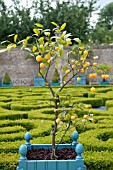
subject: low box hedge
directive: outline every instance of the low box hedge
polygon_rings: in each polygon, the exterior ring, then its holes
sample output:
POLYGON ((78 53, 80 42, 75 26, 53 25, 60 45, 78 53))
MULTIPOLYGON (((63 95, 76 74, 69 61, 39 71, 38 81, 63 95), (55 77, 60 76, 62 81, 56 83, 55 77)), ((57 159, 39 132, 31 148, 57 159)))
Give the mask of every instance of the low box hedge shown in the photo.
POLYGON ((21 126, 16 126, 10 127, 12 126, 6 126, 8 127, 4 127, 0 128, 0 134, 4 134, 8 133, 6 134, 13 133, 23 131, 27 130, 23 127, 21 126))
POLYGON ((104 151, 108 150, 109 151, 113 151, 113 128, 107 128, 109 129, 103 128, 99 129, 99 128, 92 130, 84 132, 85 133, 81 133, 79 138, 80 144, 81 142, 84 146, 86 151, 88 150, 89 151, 104 151))
POLYGON ((85 159, 85 164, 87 168, 87 170, 112 170, 113 168, 113 152, 111 151, 99 151, 101 152, 95 151, 86 151, 83 153, 84 161, 85 159))
MULTIPOLYGON (((107 100, 106 102, 106 106, 107 110, 112 107, 113 107, 113 100, 107 100)), ((109 111, 110 111, 110 110, 109 109, 109 111)))
POLYGON ((25 128, 26 128, 27 131, 34 128, 35 126, 35 125, 33 120, 25 119, 11 120, 7 119, 9 120, 0 120, 0 127, 14 126, 18 126, 19 125, 25 128))
POLYGON ((13 112, 15 113, 11 112, 10 114, 10 111, 6 113, 1 113, 0 116, 1 121, 2 120, 7 119, 12 120, 23 119, 27 119, 28 117, 28 113, 22 112, 21 113, 19 112, 20 113, 16 112, 18 113, 13 112))

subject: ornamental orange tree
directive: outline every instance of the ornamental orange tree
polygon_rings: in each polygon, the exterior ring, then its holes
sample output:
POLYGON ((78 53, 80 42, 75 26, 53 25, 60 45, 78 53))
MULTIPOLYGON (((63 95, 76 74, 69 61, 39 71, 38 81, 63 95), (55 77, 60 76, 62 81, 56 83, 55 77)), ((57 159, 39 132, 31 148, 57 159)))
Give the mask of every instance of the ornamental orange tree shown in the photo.
MULTIPOLYGON (((66 127, 65 131, 63 136, 64 136, 70 127, 70 126, 77 118, 77 116, 75 110, 73 111, 74 108, 81 108, 80 104, 71 104, 71 107, 67 109, 64 107, 65 103, 65 101, 69 100, 70 102, 70 96, 66 95, 65 100, 63 103, 62 100, 60 96, 60 94, 64 87, 76 76, 81 76, 88 68, 89 67, 93 66, 88 60, 88 48, 83 45, 82 44, 80 39, 76 37, 72 38, 73 36, 65 31, 66 23, 65 23, 60 26, 56 24, 58 23, 52 22, 55 28, 53 29, 51 34, 50 29, 44 29, 44 26, 38 23, 35 24, 35 28, 33 30, 33 35, 29 36, 28 36, 24 39, 20 41, 18 41, 18 34, 14 35, 14 43, 9 43, 8 47, 7 45, 7 50, 10 51, 12 47, 13 48, 17 47, 18 44, 21 44, 21 49, 25 49, 29 54, 31 57, 35 57, 39 65, 38 69, 38 73, 45 81, 46 86, 48 87, 51 93, 53 101, 53 104, 50 106, 54 108, 53 110, 54 114, 54 124, 51 131, 52 135, 52 156, 51 154, 52 159, 56 159, 55 150, 55 144, 56 134, 58 127, 59 123, 63 122, 64 120, 69 124, 66 127), (67 60, 67 64, 65 65, 61 65, 60 74, 62 73, 62 76, 60 76, 60 85, 58 89, 57 87, 57 90, 51 86, 49 81, 48 81, 47 77, 52 66, 56 67, 55 68, 59 69, 59 65, 61 64, 62 59, 67 60), (66 55, 64 55, 64 51, 67 47, 67 51, 66 55), (54 36, 53 34, 54 31, 54 36)), ((85 116, 85 119, 89 117, 85 116)), ((80 81, 80 78, 77 80, 80 81)))

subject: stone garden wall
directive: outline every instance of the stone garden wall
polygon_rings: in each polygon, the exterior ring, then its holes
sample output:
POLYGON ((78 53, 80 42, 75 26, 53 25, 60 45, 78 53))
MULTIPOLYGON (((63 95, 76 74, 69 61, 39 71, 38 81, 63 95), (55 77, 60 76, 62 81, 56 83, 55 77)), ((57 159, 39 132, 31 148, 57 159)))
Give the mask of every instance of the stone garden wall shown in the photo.
MULTIPOLYGON (((36 76, 38 71, 38 66, 35 60, 36 59, 25 59, 25 51, 21 51, 17 49, 12 49, 10 53, 6 52, 0 54, 0 79, 2 78, 6 71, 7 72, 8 72, 11 78, 14 87, 15 86, 21 86, 23 85, 30 86, 34 85, 34 76, 36 76)), ((94 46, 93 48, 94 52, 94 56, 98 56, 99 58, 95 61, 100 64, 104 63, 108 64, 112 64, 113 67, 113 46, 94 46)), ((51 80, 52 75, 54 71, 53 72, 54 67, 54 65, 50 72, 50 77, 49 75, 48 79, 51 80)), ((111 83, 112 81, 113 83, 113 76, 112 78, 113 72, 113 68, 110 74, 111 83)), ((68 50, 65 50, 64 59, 66 56, 66 51, 68 50)), ((65 58, 63 64, 67 63, 66 62, 65 58)), ((72 80, 71 84, 73 84, 75 82, 72 80)))

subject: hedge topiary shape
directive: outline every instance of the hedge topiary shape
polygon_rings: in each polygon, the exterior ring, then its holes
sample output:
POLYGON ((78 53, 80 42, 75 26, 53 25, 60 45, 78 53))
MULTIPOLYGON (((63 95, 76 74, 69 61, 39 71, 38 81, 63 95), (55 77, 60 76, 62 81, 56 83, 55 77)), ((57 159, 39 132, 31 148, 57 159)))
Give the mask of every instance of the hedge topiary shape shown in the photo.
POLYGON ((52 82, 57 83, 55 82, 59 82, 60 78, 57 68, 56 70, 56 67, 52 78, 52 82))
POLYGON ((4 84, 8 84, 12 83, 11 80, 11 79, 8 73, 6 72, 2 80, 3 85, 4 84))

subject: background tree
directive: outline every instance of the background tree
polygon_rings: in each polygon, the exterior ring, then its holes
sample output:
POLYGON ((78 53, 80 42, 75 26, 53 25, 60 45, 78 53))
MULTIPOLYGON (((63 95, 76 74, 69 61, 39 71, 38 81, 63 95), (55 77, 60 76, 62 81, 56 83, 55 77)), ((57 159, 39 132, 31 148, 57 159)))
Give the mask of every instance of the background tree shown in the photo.
POLYGON ((99 17, 98 21, 92 35, 93 41, 94 42, 100 44, 104 43, 107 44, 113 43, 113 2, 107 5, 103 8, 100 10, 99 17))
POLYGON ((1 27, 0 30, 0 40, 2 40, 6 38, 6 34, 8 33, 7 26, 8 22, 9 24, 9 20, 8 13, 9 13, 7 7, 4 2, 5 1, 0 0, 0 23, 1 27))
POLYGON ((41 1, 34 0, 33 3, 35 14, 34 16, 37 21, 37 22, 42 24, 47 28, 53 29, 53 27, 51 24, 52 21, 54 21, 58 23, 59 25, 62 23, 67 23, 67 25, 66 30, 75 36, 80 38, 82 41, 86 42, 88 41, 88 37, 90 30, 90 19, 93 11, 95 10, 94 5, 96 2, 96 0, 85 1, 79 0, 74 1, 70 0, 61 2, 57 1, 56 0, 56 5, 52 6, 52 1, 48 0, 39 0, 41 1), (38 13, 38 17, 37 15, 38 13))

